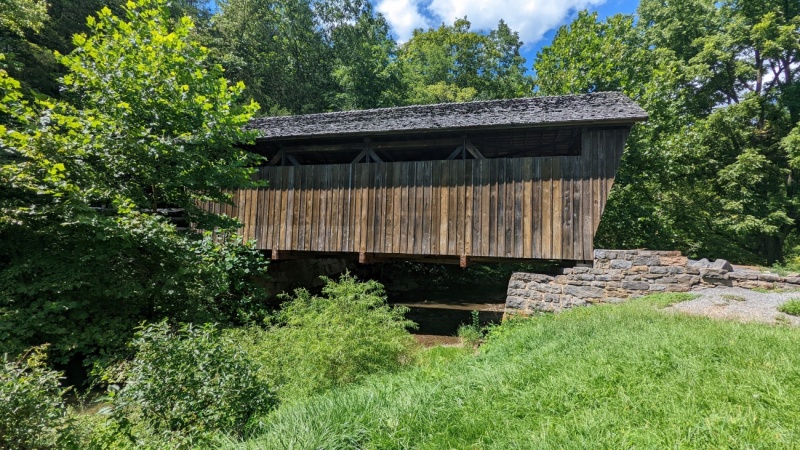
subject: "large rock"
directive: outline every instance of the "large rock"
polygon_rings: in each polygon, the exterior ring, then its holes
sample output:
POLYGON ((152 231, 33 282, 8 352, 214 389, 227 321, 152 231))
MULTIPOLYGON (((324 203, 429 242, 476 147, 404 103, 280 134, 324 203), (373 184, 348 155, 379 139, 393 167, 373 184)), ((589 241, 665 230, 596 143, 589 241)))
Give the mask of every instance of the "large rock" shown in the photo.
POLYGON ((716 259, 711 265, 710 267, 714 269, 728 271, 728 272, 733 271, 733 267, 732 266, 727 260, 721 259, 716 259))

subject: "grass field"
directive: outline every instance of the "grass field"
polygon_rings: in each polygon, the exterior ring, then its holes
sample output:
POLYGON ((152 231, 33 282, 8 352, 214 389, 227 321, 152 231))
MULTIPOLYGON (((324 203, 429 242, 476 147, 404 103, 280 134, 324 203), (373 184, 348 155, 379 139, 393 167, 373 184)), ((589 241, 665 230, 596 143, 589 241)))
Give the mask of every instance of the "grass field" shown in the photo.
POLYGON ((426 351, 419 366, 399 374, 374 377, 358 386, 334 391, 294 404, 287 404, 272 412, 245 442, 223 442, 228 448, 343 449, 347 448, 418 449, 701 448, 800 448, 800 328, 747 324, 672 314, 659 310, 666 304, 686 298, 685 293, 653 296, 624 304, 584 308, 503 325, 475 355, 457 348, 436 348, 426 351))

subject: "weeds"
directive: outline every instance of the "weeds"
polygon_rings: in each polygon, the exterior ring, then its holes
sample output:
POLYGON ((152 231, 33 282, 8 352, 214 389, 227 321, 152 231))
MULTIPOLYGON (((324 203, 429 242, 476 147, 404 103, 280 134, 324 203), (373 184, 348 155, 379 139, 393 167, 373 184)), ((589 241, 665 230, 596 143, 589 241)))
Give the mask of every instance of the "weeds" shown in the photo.
POLYGON ((792 299, 778 307, 778 311, 782 312, 789 315, 796 316, 800 316, 800 298, 796 299, 792 299))

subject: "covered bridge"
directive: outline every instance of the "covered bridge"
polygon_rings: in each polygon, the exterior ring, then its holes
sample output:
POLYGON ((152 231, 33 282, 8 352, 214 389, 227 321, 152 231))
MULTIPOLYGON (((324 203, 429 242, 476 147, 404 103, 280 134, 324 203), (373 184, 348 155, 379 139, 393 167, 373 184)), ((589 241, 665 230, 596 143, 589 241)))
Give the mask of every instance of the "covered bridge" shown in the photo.
POLYGON ((632 124, 647 119, 647 113, 621 93, 595 93, 582 95, 442 104, 254 119, 250 125, 260 136, 251 150, 268 157, 268 165, 258 169, 258 177, 269 181, 266 188, 236 191, 233 206, 217 206, 217 211, 239 218, 244 225, 242 234, 277 259, 330 254, 358 256, 362 263, 390 258, 454 262, 546 259, 579 261, 592 260, 593 240, 632 124))

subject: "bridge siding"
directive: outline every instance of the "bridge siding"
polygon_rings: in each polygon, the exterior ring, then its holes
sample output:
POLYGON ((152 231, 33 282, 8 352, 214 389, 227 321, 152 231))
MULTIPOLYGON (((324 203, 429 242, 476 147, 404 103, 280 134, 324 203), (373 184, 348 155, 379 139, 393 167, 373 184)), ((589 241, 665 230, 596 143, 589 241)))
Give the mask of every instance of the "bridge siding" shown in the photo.
POLYGON ((244 225, 240 231, 247 240, 256 240, 258 248, 269 250, 458 256, 533 259, 587 260, 592 258, 593 241, 622 153, 628 130, 619 129, 584 131, 581 156, 470 160, 265 167, 259 169, 259 178, 268 180, 268 187, 255 190, 240 190, 234 194, 235 206, 205 205, 209 209, 238 218, 244 225))

